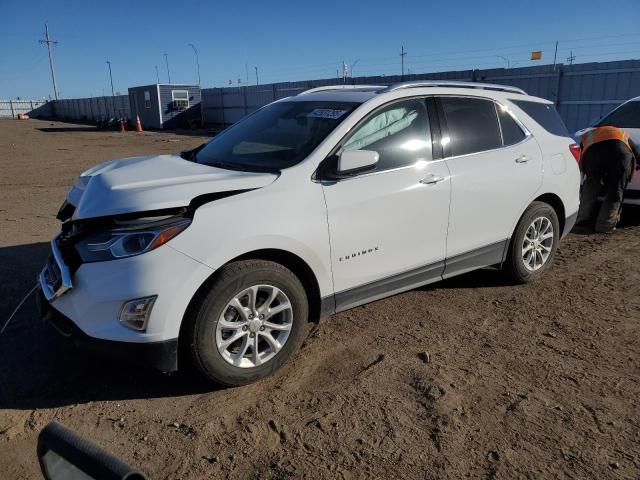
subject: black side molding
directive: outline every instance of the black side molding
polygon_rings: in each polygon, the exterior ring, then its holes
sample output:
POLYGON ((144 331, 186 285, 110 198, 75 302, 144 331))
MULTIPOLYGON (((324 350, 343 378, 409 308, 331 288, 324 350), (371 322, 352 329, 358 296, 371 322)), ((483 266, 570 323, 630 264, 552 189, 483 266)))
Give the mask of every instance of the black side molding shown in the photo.
POLYGON ((379 299, 425 285, 442 279, 445 262, 440 261, 435 263, 421 267, 344 291, 335 294, 335 304, 336 312, 342 311, 379 299))
POLYGON ((334 295, 322 299, 321 310, 321 318, 367 303, 432 283, 456 275, 480 268, 502 263, 509 244, 509 238, 505 240, 452 257, 448 259, 430 264, 350 289, 339 292, 334 295))
POLYGON ((461 254, 457 255, 446 260, 446 266, 443 274, 443 278, 447 278, 476 269, 497 264, 501 264, 504 260, 509 244, 509 239, 502 241, 461 254))

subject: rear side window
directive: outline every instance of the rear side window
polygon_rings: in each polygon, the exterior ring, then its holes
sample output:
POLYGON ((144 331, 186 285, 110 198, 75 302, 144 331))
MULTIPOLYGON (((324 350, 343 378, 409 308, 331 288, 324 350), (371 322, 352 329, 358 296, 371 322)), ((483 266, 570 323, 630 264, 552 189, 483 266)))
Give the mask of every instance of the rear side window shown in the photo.
POLYGON ((566 137, 571 137, 564 123, 556 110, 554 105, 544 103, 521 100, 517 100, 511 99, 510 101, 521 109, 548 132, 554 135, 566 137))
POLYGON ((623 128, 640 128, 640 101, 634 101, 624 104, 601 120, 597 125, 608 125, 623 128))
POLYGON ((450 150, 452 157, 500 148, 502 144, 496 109, 493 102, 488 100, 472 98, 441 97, 441 102, 446 121, 450 143, 450 150))
POLYGON ((522 141, 526 136, 524 132, 504 107, 497 105, 496 107, 501 128, 503 141, 503 146, 507 146, 514 145, 522 141))

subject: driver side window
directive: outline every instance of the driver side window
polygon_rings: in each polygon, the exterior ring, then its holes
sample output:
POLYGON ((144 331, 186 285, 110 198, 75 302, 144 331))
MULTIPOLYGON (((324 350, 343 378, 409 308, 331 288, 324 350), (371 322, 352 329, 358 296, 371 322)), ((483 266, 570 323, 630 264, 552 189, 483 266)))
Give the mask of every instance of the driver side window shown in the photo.
POLYGON ((340 151, 353 150, 369 150, 376 151, 379 155, 379 161, 374 171, 382 171, 411 165, 420 160, 432 160, 432 149, 429 122, 425 99, 409 99, 396 102, 385 106, 374 112, 359 125, 355 129, 345 140, 340 151))

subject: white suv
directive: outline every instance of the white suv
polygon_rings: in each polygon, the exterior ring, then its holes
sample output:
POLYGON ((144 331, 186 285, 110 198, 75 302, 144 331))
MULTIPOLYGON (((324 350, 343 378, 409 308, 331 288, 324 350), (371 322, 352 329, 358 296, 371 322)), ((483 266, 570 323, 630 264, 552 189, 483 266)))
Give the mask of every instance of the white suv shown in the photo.
POLYGON ((518 283, 536 279, 550 267, 559 241, 572 227, 578 210, 580 176, 576 158, 579 152, 551 103, 510 87, 472 83, 414 82, 390 86, 322 87, 267 105, 194 150, 180 154, 129 158, 100 164, 79 176, 58 215, 63 222, 61 233, 52 241, 52 255, 40 276, 42 314, 77 344, 124 355, 130 362, 145 361, 165 371, 177 370, 178 358, 191 360, 206 377, 222 385, 239 385, 259 379, 277 369, 295 352, 302 340, 305 323, 378 299, 485 266, 500 266, 518 283))

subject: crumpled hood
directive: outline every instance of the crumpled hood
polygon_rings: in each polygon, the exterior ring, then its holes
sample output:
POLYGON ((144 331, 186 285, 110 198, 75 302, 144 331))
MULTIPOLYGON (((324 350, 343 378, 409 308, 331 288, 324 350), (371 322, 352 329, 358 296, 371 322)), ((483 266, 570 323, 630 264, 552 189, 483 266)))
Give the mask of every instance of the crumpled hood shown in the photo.
POLYGON ((159 155, 128 158, 101 163, 82 173, 68 193, 67 202, 76 207, 72 219, 76 220, 103 216, 188 206, 193 198, 205 194, 260 188, 272 183, 279 175, 271 173, 242 172, 216 168, 187 161, 176 155, 159 155))

